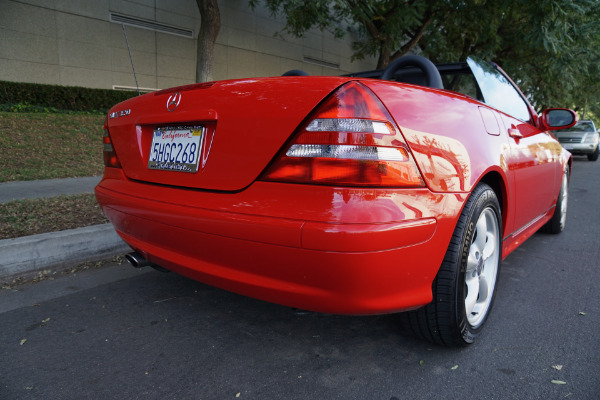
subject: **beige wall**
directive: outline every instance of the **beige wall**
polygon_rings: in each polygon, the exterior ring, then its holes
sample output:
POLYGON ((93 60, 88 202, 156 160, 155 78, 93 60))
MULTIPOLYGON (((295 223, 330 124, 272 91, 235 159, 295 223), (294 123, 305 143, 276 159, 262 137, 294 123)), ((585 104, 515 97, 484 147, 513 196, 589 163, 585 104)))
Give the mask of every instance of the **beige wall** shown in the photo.
MULTIPOLYGON (((110 21, 110 13, 117 13, 192 31, 192 38, 125 25, 139 84, 142 88, 162 88, 191 83, 195 81, 196 47, 200 18, 195 0, 0 0, 0 80, 82 86, 98 88, 111 88, 115 86, 134 87, 135 83, 121 25, 110 21)), ((291 37, 282 38, 274 36, 283 26, 283 22, 274 18, 264 9, 249 10, 246 0, 220 0, 222 26, 215 47, 214 79, 280 75, 287 70, 299 68, 313 75, 334 75, 374 68, 374 60, 350 63, 351 51, 349 39, 343 40, 335 39, 331 34, 314 31, 299 39, 291 37), (319 60, 340 66, 335 68, 320 65, 319 60)))

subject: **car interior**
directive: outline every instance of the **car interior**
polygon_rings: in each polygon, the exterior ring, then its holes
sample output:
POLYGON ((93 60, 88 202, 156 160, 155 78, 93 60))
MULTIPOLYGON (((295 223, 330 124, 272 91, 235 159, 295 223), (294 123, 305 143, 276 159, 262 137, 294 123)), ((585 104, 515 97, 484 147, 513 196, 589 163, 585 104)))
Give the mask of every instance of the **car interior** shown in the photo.
MULTIPOLYGON (((461 62, 457 63, 449 63, 434 65, 441 78, 441 88, 457 92, 468 96, 483 102, 484 100, 482 93, 471 70, 466 62, 461 62)), ((425 72, 420 66, 407 65, 396 68, 389 72, 391 66, 382 70, 373 70, 342 75, 341 76, 380 79, 384 79, 387 70, 389 76, 388 80, 428 87, 436 87, 429 83, 425 72)), ((308 76, 307 73, 301 70, 291 70, 281 76, 308 76)))

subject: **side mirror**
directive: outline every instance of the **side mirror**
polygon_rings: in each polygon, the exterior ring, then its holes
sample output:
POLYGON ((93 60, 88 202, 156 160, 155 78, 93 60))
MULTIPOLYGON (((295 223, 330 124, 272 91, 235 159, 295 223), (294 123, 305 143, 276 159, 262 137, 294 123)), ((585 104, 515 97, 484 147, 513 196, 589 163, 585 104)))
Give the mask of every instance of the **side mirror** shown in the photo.
POLYGON ((571 127, 577 123, 578 119, 577 114, 573 111, 569 109, 554 108, 552 109, 548 109, 543 111, 540 117, 540 122, 542 130, 554 130, 567 128, 571 127))

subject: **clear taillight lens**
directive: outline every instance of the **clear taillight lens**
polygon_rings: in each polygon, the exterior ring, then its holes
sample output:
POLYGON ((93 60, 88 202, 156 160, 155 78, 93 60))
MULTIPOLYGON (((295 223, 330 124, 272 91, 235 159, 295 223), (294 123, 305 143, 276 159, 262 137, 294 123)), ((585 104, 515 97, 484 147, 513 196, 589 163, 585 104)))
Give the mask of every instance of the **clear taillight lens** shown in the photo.
POLYGON ((310 122, 306 128, 306 131, 313 132, 330 132, 337 131, 361 133, 396 134, 392 124, 388 122, 376 121, 354 118, 337 119, 331 118, 324 118, 322 119, 315 119, 310 122))
POLYGON ((371 146, 343 145, 331 145, 299 144, 293 144, 285 154, 289 157, 312 157, 329 158, 353 160, 366 160, 377 161, 381 160, 394 161, 409 161, 408 155, 404 149, 399 149, 371 146))
POLYGON ((357 82, 350 82, 338 89, 318 107, 309 120, 300 128, 289 145, 278 156, 263 175, 262 180, 289 182, 350 186, 419 187, 425 186, 423 180, 403 138, 393 122, 391 117, 381 102, 369 88, 357 82))
POLYGON ((118 157, 114 149, 107 126, 106 122, 104 126, 103 145, 103 149, 104 163, 106 167, 121 168, 121 165, 118 157))

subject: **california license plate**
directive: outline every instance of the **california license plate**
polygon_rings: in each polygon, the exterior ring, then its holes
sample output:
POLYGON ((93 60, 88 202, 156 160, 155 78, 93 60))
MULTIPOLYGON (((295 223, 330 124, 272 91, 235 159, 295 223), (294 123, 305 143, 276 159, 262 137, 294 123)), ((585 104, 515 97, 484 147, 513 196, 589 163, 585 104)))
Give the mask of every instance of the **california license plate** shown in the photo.
POLYGON ((198 163, 202 142, 204 135, 204 127, 200 126, 184 126, 182 127, 163 127, 155 128, 153 132, 153 138, 148 163, 148 168, 152 169, 195 173, 198 169, 198 163))

